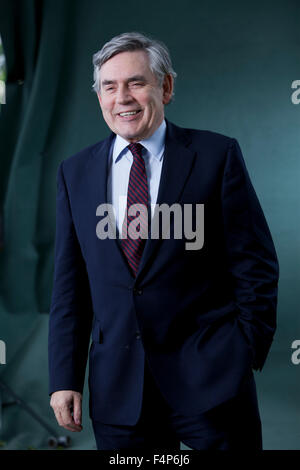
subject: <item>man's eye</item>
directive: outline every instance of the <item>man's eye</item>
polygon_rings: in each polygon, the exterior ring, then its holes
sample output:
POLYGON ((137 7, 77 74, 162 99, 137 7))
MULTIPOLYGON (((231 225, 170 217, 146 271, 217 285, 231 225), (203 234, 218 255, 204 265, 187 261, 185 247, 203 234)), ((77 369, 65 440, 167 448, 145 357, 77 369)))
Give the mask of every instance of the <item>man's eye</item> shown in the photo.
POLYGON ((136 87, 141 86, 144 84, 141 82, 134 82, 133 81, 132 86, 136 86, 134 87, 138 86, 136 87))

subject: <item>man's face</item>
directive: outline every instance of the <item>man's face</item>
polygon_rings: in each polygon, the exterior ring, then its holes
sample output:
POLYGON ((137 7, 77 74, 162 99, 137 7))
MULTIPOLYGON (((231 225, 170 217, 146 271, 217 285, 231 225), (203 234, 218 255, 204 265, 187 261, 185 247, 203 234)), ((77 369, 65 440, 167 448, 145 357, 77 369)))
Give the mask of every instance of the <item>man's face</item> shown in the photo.
POLYGON ((173 80, 171 75, 166 75, 162 87, 158 86, 156 77, 150 69, 148 56, 145 51, 132 51, 119 53, 104 63, 100 70, 100 78, 101 88, 98 97, 104 119, 111 130, 125 139, 130 142, 135 142, 150 137, 160 125, 164 117, 164 105, 170 101, 172 95, 173 85, 173 80))

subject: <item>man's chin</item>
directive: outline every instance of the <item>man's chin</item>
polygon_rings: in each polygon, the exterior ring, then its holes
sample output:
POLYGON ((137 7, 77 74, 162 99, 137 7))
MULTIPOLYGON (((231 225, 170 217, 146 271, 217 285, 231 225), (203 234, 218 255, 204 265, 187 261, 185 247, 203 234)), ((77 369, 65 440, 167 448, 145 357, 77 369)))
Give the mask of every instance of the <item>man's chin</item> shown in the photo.
POLYGON ((140 132, 121 129, 117 131, 117 134, 124 138, 126 140, 131 142, 135 141, 139 141, 145 138, 142 132, 140 132))

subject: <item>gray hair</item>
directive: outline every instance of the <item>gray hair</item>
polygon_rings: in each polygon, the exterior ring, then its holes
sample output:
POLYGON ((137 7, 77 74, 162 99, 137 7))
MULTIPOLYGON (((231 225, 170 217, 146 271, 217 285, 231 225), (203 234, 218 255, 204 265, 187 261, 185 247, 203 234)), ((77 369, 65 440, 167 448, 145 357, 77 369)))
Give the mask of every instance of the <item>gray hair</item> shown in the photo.
POLYGON ((148 55, 150 68, 157 78, 158 84, 161 87, 166 74, 171 74, 174 80, 177 75, 173 69, 169 52, 165 44, 161 41, 155 40, 137 32, 127 32, 114 37, 102 47, 102 49, 93 55, 94 75, 93 74, 94 81, 93 88, 95 92, 100 92, 100 70, 103 64, 111 58, 119 53, 129 51, 144 50, 148 55))

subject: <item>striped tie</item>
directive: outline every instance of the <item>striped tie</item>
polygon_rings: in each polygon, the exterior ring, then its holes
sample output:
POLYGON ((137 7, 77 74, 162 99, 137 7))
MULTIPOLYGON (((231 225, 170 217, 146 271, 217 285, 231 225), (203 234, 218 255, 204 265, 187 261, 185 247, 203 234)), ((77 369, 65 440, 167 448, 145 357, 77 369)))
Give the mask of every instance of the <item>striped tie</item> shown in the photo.
POLYGON ((135 276, 136 276, 148 233, 148 204, 149 200, 148 193, 147 177, 145 167, 145 163, 142 154, 143 146, 137 142, 127 145, 133 156, 133 161, 130 172, 127 196, 127 206, 122 228, 122 238, 121 242, 123 250, 127 258, 129 264, 135 276), (142 206, 138 212, 134 210, 134 215, 128 215, 129 208, 134 204, 141 204, 142 206), (135 232, 138 238, 133 238, 135 232), (132 222, 138 217, 136 223, 132 222))

